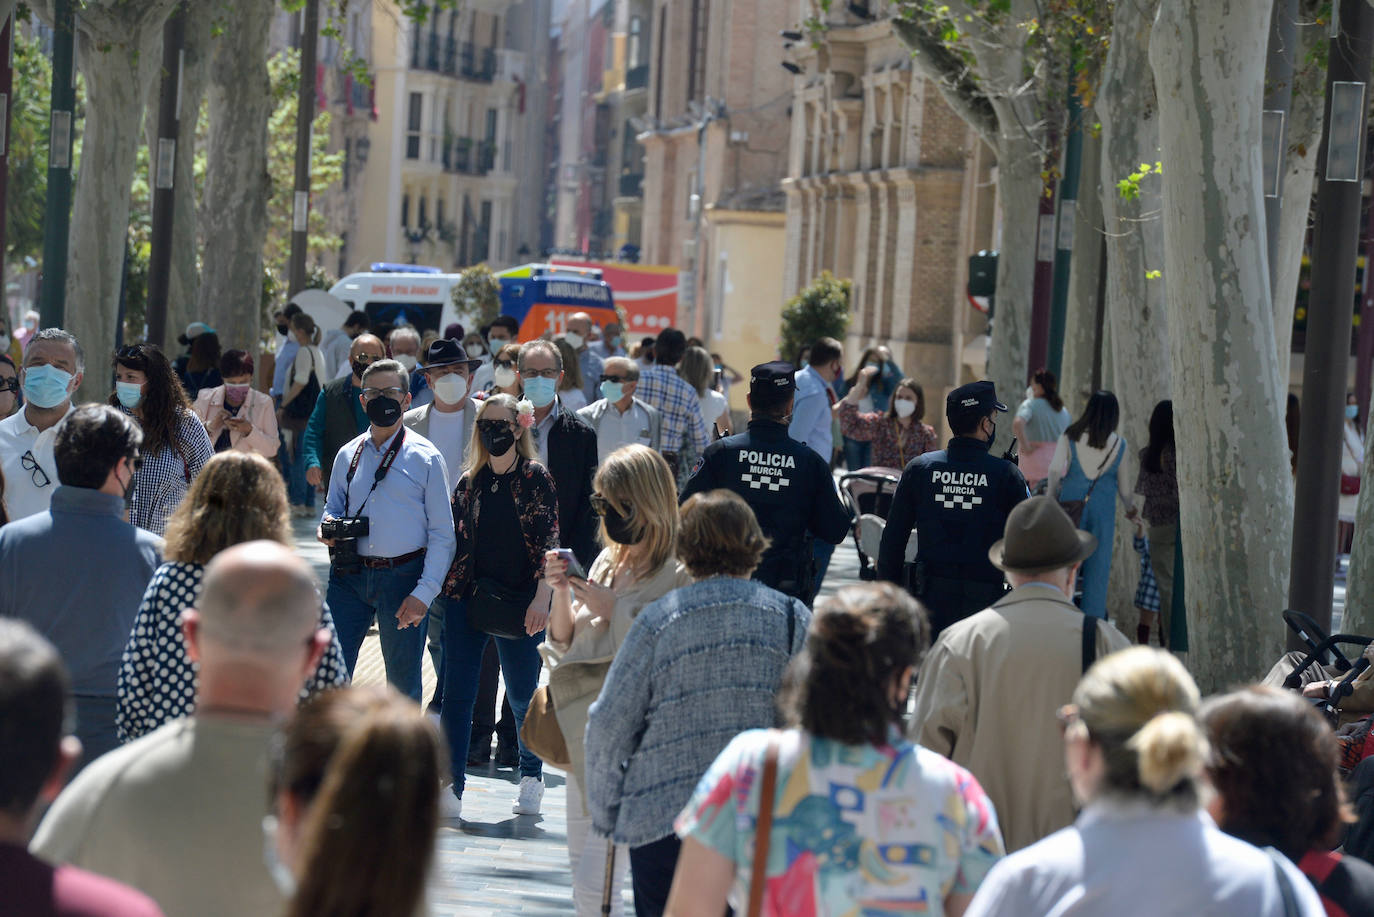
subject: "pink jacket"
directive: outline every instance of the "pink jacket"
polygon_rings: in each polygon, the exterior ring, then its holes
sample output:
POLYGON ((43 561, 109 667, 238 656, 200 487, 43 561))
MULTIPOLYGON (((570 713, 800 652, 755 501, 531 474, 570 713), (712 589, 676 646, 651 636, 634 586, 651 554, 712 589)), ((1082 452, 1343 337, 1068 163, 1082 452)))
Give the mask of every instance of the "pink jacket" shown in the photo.
MULTIPOLYGON (((276 457, 279 448, 278 427, 273 402, 270 396, 251 388, 238 416, 251 422, 252 428, 247 434, 230 430, 232 449, 256 452, 271 460, 276 457)), ((226 386, 200 390, 193 410, 204 424, 213 446, 224 428, 225 415, 223 410, 226 386)))

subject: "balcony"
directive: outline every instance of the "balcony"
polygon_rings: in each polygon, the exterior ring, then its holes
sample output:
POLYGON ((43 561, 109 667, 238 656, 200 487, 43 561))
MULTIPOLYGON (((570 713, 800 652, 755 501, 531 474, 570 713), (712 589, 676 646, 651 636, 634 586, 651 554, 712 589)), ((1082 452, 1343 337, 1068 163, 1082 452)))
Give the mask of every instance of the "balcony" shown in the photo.
POLYGON ((622 174, 619 179, 618 197, 642 197, 642 192, 643 174, 622 174))
POLYGON ((633 67, 627 71, 625 79, 625 91, 629 91, 646 88, 648 84, 649 70, 649 66, 646 64, 633 67))
MULTIPOLYGON (((471 42, 459 42, 452 37, 441 37, 436 30, 424 36, 417 32, 412 46, 411 69, 426 71, 484 82, 491 82, 497 74, 497 52, 491 48, 478 48, 471 42)), ((523 54, 518 64, 523 70, 523 54)))
POLYGON ((493 169, 495 164, 496 144, 490 141, 474 141, 473 138, 462 137, 445 144, 441 154, 443 169, 446 173, 479 176, 485 175, 493 169))
POLYGON ((495 77, 497 81, 514 83, 525 80, 526 61, 524 52, 512 50, 503 49, 496 52, 496 64, 495 77))

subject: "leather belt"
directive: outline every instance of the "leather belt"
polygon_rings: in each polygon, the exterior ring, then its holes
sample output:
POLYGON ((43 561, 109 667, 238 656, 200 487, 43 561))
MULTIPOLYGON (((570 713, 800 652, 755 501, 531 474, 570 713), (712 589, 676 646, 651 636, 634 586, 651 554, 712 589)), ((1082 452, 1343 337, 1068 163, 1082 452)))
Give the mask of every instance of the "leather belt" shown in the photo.
POLYGON ((363 566, 372 569, 390 569, 400 566, 425 555, 426 549, 422 548, 405 554, 390 558, 386 558, 363 556, 360 559, 363 566))

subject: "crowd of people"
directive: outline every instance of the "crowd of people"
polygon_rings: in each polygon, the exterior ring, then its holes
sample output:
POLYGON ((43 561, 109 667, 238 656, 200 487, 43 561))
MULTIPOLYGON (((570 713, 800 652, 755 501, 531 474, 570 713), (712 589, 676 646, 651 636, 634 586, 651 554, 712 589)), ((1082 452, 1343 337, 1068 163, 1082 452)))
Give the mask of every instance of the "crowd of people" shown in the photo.
POLYGON ((359 311, 328 333, 291 305, 276 314, 280 345, 269 355, 222 349, 213 328, 193 322, 174 361, 146 342, 117 350, 107 404, 73 404, 87 357, 71 333, 32 327, 19 354, 0 354, 0 496, 0 902, 0 914, 411 916, 423 912, 439 825, 461 825, 468 768, 494 760, 517 780, 514 815, 542 813, 545 765, 567 773, 568 912, 618 915, 627 876, 638 915, 910 913, 995 915, 1209 913, 1280 917, 1374 913, 1374 874, 1346 833, 1374 804, 1346 797, 1342 741, 1312 704, 1326 693, 1253 686, 1204 700, 1177 656, 1173 608, 1178 505, 1171 403, 1154 408, 1146 446, 1130 457, 1112 392, 1096 392, 1072 419, 1049 372, 1037 372, 1012 422, 1021 457, 991 454, 1003 405, 989 381, 949 391, 943 419, 953 437, 941 450, 920 380, 903 372, 886 346, 868 349, 847 377, 841 341, 812 341, 802 366, 775 360, 750 369, 745 413, 730 410, 729 387, 746 379, 672 327, 626 351, 623 329, 573 313, 563 334, 521 342, 518 322, 504 315, 481 329, 377 328, 359 311), (895 479, 872 583, 822 591, 831 554, 856 522, 835 484, 838 463, 895 479), (1147 581, 1134 642, 1108 620, 1106 604, 1118 503, 1134 527, 1147 581), (323 585, 292 546, 292 516, 312 516, 331 563, 323 585), (351 686, 365 637, 375 627, 387 686, 351 686), (428 653, 438 684, 426 699, 421 671, 428 653), (255 386, 255 367, 272 362, 271 385, 255 386))

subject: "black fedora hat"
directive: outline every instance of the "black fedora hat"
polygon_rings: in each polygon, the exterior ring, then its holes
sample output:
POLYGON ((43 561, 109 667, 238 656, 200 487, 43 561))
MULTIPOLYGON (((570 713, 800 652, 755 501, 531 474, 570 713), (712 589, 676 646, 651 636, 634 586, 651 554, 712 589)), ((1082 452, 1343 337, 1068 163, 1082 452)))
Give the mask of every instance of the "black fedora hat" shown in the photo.
POLYGON ((419 367, 422 371, 439 367, 467 363, 470 370, 475 370, 483 362, 479 359, 470 358, 460 343, 454 340, 442 338, 433 341, 428 347, 423 364, 419 367))
POLYGON ((1004 530, 1004 538, 994 543, 987 554, 995 567, 1005 571, 1026 574, 1042 573, 1079 563, 1094 553, 1098 542, 1096 536, 1078 529, 1070 518, 1054 499, 1047 496, 1037 496, 1021 502, 1009 515, 1004 530))

